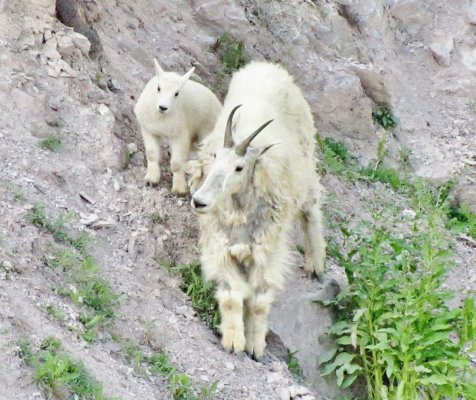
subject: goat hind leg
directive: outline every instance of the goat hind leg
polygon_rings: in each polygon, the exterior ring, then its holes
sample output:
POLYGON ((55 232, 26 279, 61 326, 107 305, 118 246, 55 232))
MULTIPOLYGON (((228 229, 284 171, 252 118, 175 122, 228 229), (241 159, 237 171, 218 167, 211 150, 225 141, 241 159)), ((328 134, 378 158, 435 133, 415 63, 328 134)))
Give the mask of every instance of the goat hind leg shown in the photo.
POLYGON ((323 220, 319 202, 316 200, 310 207, 302 211, 301 223, 304 234, 305 248, 305 270, 311 274, 315 274, 321 281, 324 269, 326 254, 326 243, 323 231, 323 220))

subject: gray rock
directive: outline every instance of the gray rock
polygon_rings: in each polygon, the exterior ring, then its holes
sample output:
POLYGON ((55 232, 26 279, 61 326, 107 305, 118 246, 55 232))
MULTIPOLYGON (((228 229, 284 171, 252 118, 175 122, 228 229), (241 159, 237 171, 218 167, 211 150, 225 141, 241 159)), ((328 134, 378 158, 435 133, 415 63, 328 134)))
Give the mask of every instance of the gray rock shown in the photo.
POLYGON ((476 213, 476 184, 459 184, 456 189, 456 200, 460 206, 465 206, 469 208, 473 213, 476 213))
POLYGON ((473 0, 468 10, 467 17, 469 23, 473 25, 476 25, 476 1, 473 0))
POLYGON ((76 32, 71 32, 70 36, 75 47, 80 50, 83 55, 86 56, 88 55, 91 48, 91 44, 88 38, 85 36, 81 34, 76 32))
MULTIPOLYGON (((303 372, 306 385, 318 390, 319 394, 332 398, 342 397, 343 393, 336 385, 335 378, 321 377, 320 372, 316 364, 316 358, 319 354, 328 350, 328 344, 323 342, 320 337, 325 336, 332 322, 331 310, 313 301, 317 298, 328 298, 337 292, 333 281, 328 281, 322 284, 306 279, 294 278, 286 287, 271 310, 269 327, 291 351, 296 352, 295 355, 303 372)), ((309 390, 301 387, 291 387, 291 396, 310 394, 309 390)))
POLYGON ((429 45, 429 47, 435 60, 442 66, 447 67, 451 64, 451 57, 453 49, 453 37, 443 38, 441 40, 433 42, 429 45))
POLYGON ((57 40, 58 40, 57 48, 59 53, 60 53, 63 58, 68 58, 73 54, 75 47, 72 38, 69 36, 59 36, 57 40))

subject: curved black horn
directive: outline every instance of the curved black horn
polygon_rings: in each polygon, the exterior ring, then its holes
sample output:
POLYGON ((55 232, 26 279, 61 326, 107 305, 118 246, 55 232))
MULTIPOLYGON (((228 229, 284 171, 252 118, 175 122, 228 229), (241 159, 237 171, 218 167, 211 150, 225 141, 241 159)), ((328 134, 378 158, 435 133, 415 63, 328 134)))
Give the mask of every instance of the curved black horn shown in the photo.
POLYGON ((261 126, 255 131, 252 134, 236 147, 235 152, 236 154, 240 156, 244 156, 248 147, 253 139, 267 126, 272 122, 274 121, 273 119, 268 121, 261 126))
POLYGON ((232 122, 234 114, 238 108, 239 108, 243 105, 239 105, 235 107, 234 107, 230 114, 228 118, 225 132, 224 143, 224 148, 230 148, 233 146, 232 129, 232 122))

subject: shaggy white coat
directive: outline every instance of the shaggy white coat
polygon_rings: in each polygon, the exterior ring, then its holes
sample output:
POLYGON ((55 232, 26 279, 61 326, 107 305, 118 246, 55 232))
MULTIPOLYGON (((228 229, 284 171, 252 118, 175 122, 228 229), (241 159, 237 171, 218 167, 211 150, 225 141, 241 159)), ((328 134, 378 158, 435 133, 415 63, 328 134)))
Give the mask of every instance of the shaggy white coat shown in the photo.
POLYGON ((192 201, 211 203, 209 207, 197 209, 200 229, 201 260, 204 278, 215 283, 217 287, 216 295, 221 313, 222 344, 227 349, 239 352, 244 350, 256 357, 262 356, 265 348, 269 312, 277 291, 283 286, 290 267, 290 249, 288 237, 296 218, 301 220, 305 238, 306 270, 318 274, 324 270, 325 244, 320 206, 322 189, 316 172, 314 124, 310 109, 299 88, 294 84, 293 79, 281 66, 264 62, 253 62, 234 74, 221 114, 213 131, 204 141, 198 160, 190 162, 192 201), (250 174, 245 174, 240 182, 233 164, 229 172, 226 165, 215 165, 223 152, 223 144, 226 122, 231 110, 242 103, 234 117, 233 138, 235 146, 268 120, 275 119, 252 142, 246 153, 278 143, 257 157, 238 157, 231 148, 226 160, 239 166, 244 162, 253 163, 250 174), (213 173, 223 183, 211 182, 213 173))
POLYGON ((156 75, 149 80, 140 96, 134 109, 135 114, 140 125, 146 151, 147 165, 147 172, 144 179, 147 184, 157 185, 160 180, 160 144, 164 139, 169 142, 171 150, 171 168, 173 175, 172 193, 183 194, 187 193, 187 185, 184 173, 187 160, 193 144, 202 140, 213 128, 221 109, 221 104, 211 90, 199 83, 188 80, 194 71, 194 67, 183 76, 173 72, 165 72, 155 59, 156 75))

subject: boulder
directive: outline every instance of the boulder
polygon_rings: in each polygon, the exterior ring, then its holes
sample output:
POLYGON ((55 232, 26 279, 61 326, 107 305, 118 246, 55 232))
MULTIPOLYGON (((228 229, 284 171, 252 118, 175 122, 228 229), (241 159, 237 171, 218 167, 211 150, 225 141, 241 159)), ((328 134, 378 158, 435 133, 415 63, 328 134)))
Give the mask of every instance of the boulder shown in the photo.
POLYGON ((91 48, 91 44, 88 38, 85 36, 79 33, 75 32, 70 32, 70 36, 75 47, 80 50, 83 55, 86 56, 88 55, 91 48))
POLYGON ((63 58, 68 58, 73 54, 75 47, 75 46, 71 37, 69 36, 59 36, 58 39, 57 49, 63 58))
POLYGON ((451 57, 454 45, 453 42, 454 42, 452 37, 446 37, 436 41, 432 42, 429 46, 433 56, 439 65, 447 67, 451 64, 451 57))

